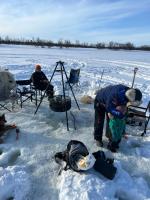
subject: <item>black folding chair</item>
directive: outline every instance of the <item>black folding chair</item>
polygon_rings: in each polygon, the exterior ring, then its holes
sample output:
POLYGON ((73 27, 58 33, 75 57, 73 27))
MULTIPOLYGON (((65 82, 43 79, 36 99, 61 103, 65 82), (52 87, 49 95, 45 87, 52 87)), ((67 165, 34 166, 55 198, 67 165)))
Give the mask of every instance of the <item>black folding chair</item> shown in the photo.
MULTIPOLYGON (((36 88, 31 81, 31 87, 32 89, 35 93, 35 103, 37 107, 38 102, 42 100, 41 99, 45 91, 46 90, 41 90, 36 88)), ((45 97, 47 97, 47 94, 45 94, 45 97)))
POLYGON ((71 69, 69 78, 67 82, 66 81, 67 85, 69 82, 71 86, 78 85, 79 85, 80 69, 71 69))
POLYGON ((21 109, 23 104, 23 103, 28 100, 31 100, 31 102, 34 100, 36 100, 35 90, 34 92, 31 86, 31 81, 30 79, 28 80, 17 80, 16 83, 17 87, 16 91, 19 96, 20 103, 21 109))
POLYGON ((141 136, 145 136, 143 135, 146 134, 147 127, 150 119, 150 100, 147 106, 147 107, 130 106, 129 105, 127 115, 127 119, 126 123, 131 126, 137 126, 142 127, 142 126, 144 127, 144 131, 141 135, 141 136))

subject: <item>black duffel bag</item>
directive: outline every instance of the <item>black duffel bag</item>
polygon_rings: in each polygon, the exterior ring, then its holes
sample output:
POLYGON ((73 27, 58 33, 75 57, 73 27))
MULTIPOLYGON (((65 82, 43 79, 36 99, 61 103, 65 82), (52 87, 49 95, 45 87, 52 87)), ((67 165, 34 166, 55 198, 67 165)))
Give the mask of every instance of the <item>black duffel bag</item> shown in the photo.
POLYGON ((96 160, 96 161, 93 167, 96 171, 100 173, 107 178, 111 180, 114 178, 117 170, 117 168, 113 165, 114 159, 106 158, 106 157, 103 151, 96 151, 98 152, 94 152, 93 154, 96 160))

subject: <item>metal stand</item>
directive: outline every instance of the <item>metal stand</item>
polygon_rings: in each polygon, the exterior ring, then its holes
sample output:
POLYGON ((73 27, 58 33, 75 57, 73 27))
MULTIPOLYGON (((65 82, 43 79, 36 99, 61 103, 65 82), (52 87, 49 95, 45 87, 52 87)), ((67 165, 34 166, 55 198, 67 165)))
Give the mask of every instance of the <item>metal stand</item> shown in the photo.
MULTIPOLYGON (((43 96, 42 96, 39 104, 38 105, 34 114, 36 114, 45 96, 45 95, 50 83, 51 83, 53 77, 55 73, 56 72, 60 72, 61 74, 61 78, 63 89, 63 96, 66 101, 65 87, 64 78, 64 74, 68 82, 69 79, 65 70, 64 66, 64 62, 60 61, 58 61, 57 63, 56 61, 56 66, 51 77, 46 89, 44 92, 43 96), (59 69, 56 68, 60 67, 59 68, 59 69)), ((68 83, 70 88, 75 101, 78 108, 80 111, 80 108, 76 99, 75 95, 73 91, 73 89, 69 82, 68 83)), ((65 111, 66 115, 67 129, 69 131, 68 119, 68 115, 67 110, 65 111)))
POLYGON ((136 74, 138 70, 138 68, 136 66, 134 69, 134 73, 133 77, 132 84, 131 88, 133 88, 135 79, 136 74))

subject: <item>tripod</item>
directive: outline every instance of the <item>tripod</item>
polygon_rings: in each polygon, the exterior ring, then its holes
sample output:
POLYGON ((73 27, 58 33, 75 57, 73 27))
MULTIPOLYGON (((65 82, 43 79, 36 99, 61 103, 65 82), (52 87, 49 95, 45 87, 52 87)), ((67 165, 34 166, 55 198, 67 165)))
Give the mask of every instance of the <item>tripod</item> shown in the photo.
MULTIPOLYGON (((69 79, 66 72, 64 65, 64 62, 60 61, 59 61, 55 63, 57 64, 56 65, 52 75, 49 82, 39 103, 34 114, 36 114, 45 96, 45 95, 50 83, 51 83, 53 77, 55 73, 56 72, 60 72, 61 74, 61 78, 63 89, 63 97, 66 102, 65 86, 64 79, 64 74, 66 78, 70 88, 75 101, 78 108, 80 111, 80 108, 76 99, 75 95, 73 91, 73 89, 68 80, 69 80, 69 79), (61 67, 58 69, 56 68, 61 67)), ((66 118, 67 125, 67 129, 69 132, 68 117, 67 108, 66 110, 65 108, 66 118)))

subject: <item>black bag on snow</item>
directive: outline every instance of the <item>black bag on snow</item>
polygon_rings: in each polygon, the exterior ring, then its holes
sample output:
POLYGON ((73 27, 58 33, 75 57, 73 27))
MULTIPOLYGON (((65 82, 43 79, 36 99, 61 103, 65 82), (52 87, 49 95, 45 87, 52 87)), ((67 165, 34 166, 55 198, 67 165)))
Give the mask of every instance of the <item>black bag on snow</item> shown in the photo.
POLYGON ((55 161, 60 164, 61 160, 60 162, 61 159, 66 162, 66 165, 64 169, 65 170, 69 169, 69 168, 73 170, 78 172, 83 170, 78 169, 77 164, 76 164, 81 157, 81 156, 85 156, 84 157, 88 155, 89 153, 86 146, 81 142, 76 140, 71 140, 67 145, 67 149, 65 151, 56 153, 55 156, 55 161))
POLYGON ((102 175, 111 180, 114 178, 116 173, 117 169, 113 164, 113 160, 111 159, 106 158, 105 155, 101 155, 103 154, 101 153, 105 154, 103 153, 105 152, 99 151, 94 153, 93 154, 96 159, 96 161, 93 167, 96 171, 101 173, 102 175))

